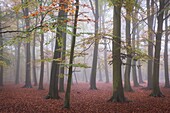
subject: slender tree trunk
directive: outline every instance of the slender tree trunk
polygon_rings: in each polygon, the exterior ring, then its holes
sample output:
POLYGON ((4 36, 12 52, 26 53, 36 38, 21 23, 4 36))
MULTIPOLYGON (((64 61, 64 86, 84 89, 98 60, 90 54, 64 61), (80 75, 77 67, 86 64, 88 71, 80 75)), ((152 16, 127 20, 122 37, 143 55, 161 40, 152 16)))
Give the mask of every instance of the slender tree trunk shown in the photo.
MULTIPOLYGON (((34 86, 37 86, 37 82, 36 69, 36 61, 35 63, 36 59, 36 55, 35 54, 36 50, 35 52, 36 40, 36 29, 34 32, 33 44, 32 53, 33 64, 32 62, 32 70, 34 83, 34 86)), ((36 17, 36 24, 37 26, 38 17, 36 17)))
MULTIPOLYGON (((0 51, 0 61, 3 61, 3 38, 2 33, 0 33, 0 48, 1 46, 0 51)), ((0 86, 3 86, 3 65, 0 65, 0 86)), ((0 14, 2 14, 1 7, 0 5, 0 14)), ((1 23, 2 24, 0 19, 0 28, 2 27, 1 23)), ((1 28, 0 31, 1 32, 1 28)))
MULTIPOLYGON (((41 90, 45 89, 43 87, 44 71, 44 61, 41 61, 41 65, 40 74, 39 87, 38 89, 41 90)), ((44 44, 44 34, 41 34, 41 38, 40 47, 40 52, 41 56, 40 54, 41 60, 44 60, 44 46, 43 48, 44 44)))
POLYGON ((131 20, 131 15, 129 9, 126 9, 126 19, 125 17, 126 21, 126 37, 127 51, 127 55, 128 57, 127 58, 125 70, 124 79, 124 90, 129 92, 133 91, 131 87, 130 80, 131 65, 131 57, 128 56, 131 56, 131 36, 130 32, 131 26, 130 28, 131 20))
MULTIPOLYGON (((74 56, 74 51, 76 39, 77 25, 78 16, 79 8, 79 0, 76 0, 76 9, 74 22, 73 33, 74 35, 72 37, 71 48, 70 55, 70 59, 69 64, 73 64, 74 56)), ((70 108, 70 100, 71 86, 72 78, 73 66, 71 66, 73 65, 69 66, 68 79, 67 83, 67 87, 65 95, 64 106, 64 108, 70 108)))
MULTIPOLYGON (((147 6, 148 12, 147 10, 148 22, 148 40, 149 38, 148 47, 148 54, 152 59, 153 55, 153 30, 152 32, 153 28, 153 23, 154 15, 153 17, 154 10, 153 12, 154 8, 154 0, 146 0, 147 2, 147 6)), ((153 70, 153 62, 151 58, 149 61, 148 59, 148 68, 147 66, 148 71, 147 69, 148 75, 148 80, 147 84, 148 82, 147 87, 148 89, 152 89, 152 73, 154 73, 150 70, 153 70)))
MULTIPOLYGON (((66 58, 65 54, 66 56, 66 32, 65 32, 60 33, 62 34, 63 41, 62 48, 62 63, 65 63, 66 58)), ((65 71, 65 67, 64 66, 60 68, 62 69, 60 71, 62 75, 62 77, 60 77, 59 82, 59 90, 60 92, 64 92, 64 79, 65 71)), ((63 19, 66 20, 67 20, 67 12, 63 12, 64 14, 63 15, 63 19)), ((66 31, 67 27, 67 23, 64 23, 63 28, 64 29, 66 30, 64 31, 66 31)), ((65 7, 67 7, 66 4, 65 7)))
POLYGON ((99 76, 99 81, 103 81, 102 76, 102 72, 101 69, 102 71, 101 65, 101 61, 99 57, 98 64, 99 76))
MULTIPOLYGON (((44 61, 43 61, 44 60, 44 33, 41 34, 41 41, 40 41, 40 58, 41 58, 41 68, 40 68, 40 80, 39 80, 39 88, 38 88, 39 90, 43 90, 44 88, 43 88, 43 79, 44 79, 44 61)), ((42 6, 42 2, 43 2, 43 0, 41 0, 40 7, 42 6)), ((45 18, 43 17, 43 14, 41 14, 41 19, 45 18)), ((41 23, 41 26, 43 23, 41 23)), ((43 21, 42 21, 43 22, 43 21)))
POLYGON ((114 38, 113 36, 112 46, 113 44, 112 48, 113 64, 113 90, 112 97, 107 101, 116 102, 122 102, 126 101, 125 96, 124 98, 124 94, 122 82, 121 67, 121 62, 122 64, 120 56, 121 42, 121 4, 123 4, 118 2, 122 2, 121 1, 117 1, 118 3, 114 6, 113 17, 113 24, 114 22, 113 29, 113 34, 114 38))
MULTIPOLYGON (((32 88, 31 81, 31 61, 30 63, 31 59, 30 46, 30 42, 27 42, 26 45, 26 72, 25 85, 22 87, 27 88, 32 88)), ((30 19, 28 18, 25 19, 25 20, 26 27, 27 31, 30 26, 30 19)), ((27 17, 29 14, 29 10, 27 6, 26 8, 23 8, 24 17, 25 15, 27 17)), ((29 1, 25 0, 25 1, 22 0, 22 3, 26 3, 29 1)), ((30 38, 30 36, 31 35, 27 34, 27 38, 30 38)))
MULTIPOLYGON (((84 72, 85 82, 88 82, 86 71, 86 68, 84 68, 84 72)), ((84 63, 86 63, 86 56, 84 54, 84 63)), ((83 41, 83 43, 84 47, 83 45, 84 49, 83 47, 85 53, 85 43, 83 41)))
MULTIPOLYGON (((18 40, 17 50, 15 51, 17 51, 16 54, 16 73, 15 84, 19 84, 19 78, 20 72, 19 74, 20 64, 20 51, 21 43, 19 39, 18 40)), ((16 15, 17 21, 17 30, 19 30, 19 23, 18 14, 16 15)))
MULTIPOLYGON (((134 8, 135 12, 134 10, 132 25, 133 23, 133 28, 132 41, 132 49, 135 50, 136 46, 135 48, 136 42, 135 44, 136 41, 135 40, 137 32, 136 34, 137 31, 136 24, 137 19, 136 21, 137 13, 136 9, 137 11, 136 7, 134 8)), ((136 60, 132 59, 132 74, 134 85, 134 87, 138 87, 139 85, 137 77, 136 66, 136 60)))
MULTIPOLYGON (((166 29, 165 34, 165 43, 164 56, 164 64, 165 78, 165 87, 169 88, 170 86, 169 79, 169 75, 168 64, 169 66, 168 59, 168 35, 169 37, 168 30, 168 17, 165 21, 165 31, 166 29)), ((165 17, 168 16, 168 10, 166 10, 165 13, 165 17)))
POLYGON ((163 24, 163 20, 164 10, 165 0, 159 0, 160 5, 157 17, 158 25, 157 27, 156 40, 155 50, 154 59, 153 75, 153 85, 152 94, 151 92, 150 96, 158 97, 162 97, 163 95, 161 91, 160 92, 159 81, 159 75, 160 59, 160 55, 161 45, 161 41, 163 29, 162 30, 163 24))
MULTIPOLYGON (((109 76, 108 67, 107 54, 107 39, 104 39, 104 64, 106 79, 106 83, 109 83, 109 76)), ((105 23, 104 25, 105 21, 105 17, 106 3, 103 7, 103 11, 102 15, 101 19, 102 17, 102 24, 103 32, 105 35, 105 23)), ((104 36, 104 38, 105 38, 105 37, 104 36)))
MULTIPOLYGON (((145 83, 143 80, 141 69, 141 65, 142 67, 140 60, 138 60, 137 63, 138 75, 139 79, 139 83, 145 83)), ((139 47, 139 42, 140 44, 139 40, 139 36, 140 38, 139 33, 139 26, 138 24, 137 31, 137 49, 141 49, 139 47)))
POLYGON ((95 90, 97 89, 96 84, 96 79, 97 65, 98 50, 98 41, 99 43, 98 34, 98 20, 99 16, 98 9, 98 0, 95 0, 95 15, 94 13, 95 17, 95 39, 94 50, 93 55, 92 68, 91 72, 90 85, 90 89, 95 90))
POLYGON ((132 60, 132 73, 133 77, 134 87, 139 87, 140 86, 138 82, 136 68, 136 61, 134 60, 132 60))

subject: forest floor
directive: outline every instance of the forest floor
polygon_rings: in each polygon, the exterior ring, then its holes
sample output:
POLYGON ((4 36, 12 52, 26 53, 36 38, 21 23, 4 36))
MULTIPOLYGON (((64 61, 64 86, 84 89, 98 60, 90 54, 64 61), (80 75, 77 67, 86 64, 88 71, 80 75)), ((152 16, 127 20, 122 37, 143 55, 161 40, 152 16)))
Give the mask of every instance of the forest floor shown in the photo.
POLYGON ((135 92, 125 92, 125 96, 132 102, 124 103, 117 103, 107 102, 107 100, 111 97, 112 93, 112 84, 100 83, 97 84, 98 90, 93 91, 89 89, 89 85, 86 83, 78 83, 80 84, 76 84, 72 85, 71 100, 71 108, 69 109, 63 109, 62 106, 63 108, 64 93, 60 93, 61 99, 57 100, 53 100, 49 99, 49 100, 44 99, 48 92, 48 87, 47 85, 45 90, 39 90, 38 91, 36 87, 30 89, 22 88, 21 89, 22 85, 5 85, 4 87, 0 87, 0 113, 170 113, 170 89, 161 87, 161 90, 165 96, 166 97, 157 98, 151 97, 148 95, 152 92, 149 90, 142 90, 142 87, 133 88, 135 92))

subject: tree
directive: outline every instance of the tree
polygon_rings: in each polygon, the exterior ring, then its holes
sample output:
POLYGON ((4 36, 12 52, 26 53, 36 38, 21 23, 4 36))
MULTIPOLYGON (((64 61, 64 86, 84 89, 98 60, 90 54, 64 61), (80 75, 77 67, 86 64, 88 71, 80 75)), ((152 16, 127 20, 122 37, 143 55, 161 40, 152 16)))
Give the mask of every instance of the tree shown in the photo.
POLYGON ((158 23, 156 37, 156 42, 155 49, 154 60, 153 75, 153 85, 152 94, 151 92, 150 96, 158 97, 162 97, 163 95, 161 91, 160 92, 159 81, 159 74, 160 58, 161 42, 162 35, 163 29, 162 30, 163 24, 163 19, 165 4, 165 0, 159 0, 159 11, 157 13, 157 21, 158 23))
POLYGON ((70 99, 71 85, 72 80, 73 66, 72 66, 74 58, 74 51, 76 39, 77 25, 78 16, 79 10, 79 0, 76 0, 76 4, 74 5, 76 5, 76 9, 74 22, 73 33, 71 45, 70 58, 69 65, 70 63, 68 75, 67 87, 65 95, 64 106, 64 108, 70 108, 70 99))
MULTIPOLYGON (((22 87, 27 88, 32 88, 31 81, 31 65, 30 58, 31 60, 30 47, 30 42, 26 42, 26 72, 25 85, 22 87)), ((28 17, 29 13, 29 9, 28 6, 24 8, 23 9, 23 13, 25 17, 28 17)), ((25 22, 26 30, 28 30, 30 26, 30 18, 25 18, 25 22)), ((24 5, 28 4, 29 1, 25 0, 21 0, 22 4, 24 5)), ((28 32, 26 37, 29 38, 30 38, 30 34, 28 32)))
POLYGON ((124 83, 124 90, 127 91, 133 91, 131 87, 130 80, 131 64, 131 57, 128 56, 131 56, 131 50, 132 52, 131 47, 131 36, 130 32, 131 24, 131 13, 133 9, 133 5, 132 4, 134 0, 126 0, 126 18, 125 16, 126 24, 126 39, 127 53, 127 57, 126 64, 125 73, 124 78, 125 76, 124 83))
MULTIPOLYGON (((59 73, 60 67, 60 60, 59 60, 61 57, 61 47, 62 49, 61 45, 62 35, 61 36, 62 31, 61 28, 57 27, 56 32, 56 39, 54 53, 52 64, 51 70, 50 81, 49 92, 47 96, 46 95, 46 99, 58 99, 60 98, 58 88, 58 80, 60 72, 59 73)), ((63 17, 65 13, 63 12, 66 12, 62 9, 60 9, 58 15, 57 25, 61 27, 63 26, 64 21, 62 17, 63 17)), ((60 0, 59 6, 62 7, 64 7, 64 4, 62 0, 60 0)))
POLYGON ((121 67, 121 63, 122 63, 120 54, 121 44, 121 13, 122 1, 120 0, 121 1, 116 1, 115 5, 114 3, 113 6, 114 4, 113 17, 113 33, 112 48, 113 64, 113 86, 112 97, 107 101, 116 102, 122 102, 126 101, 124 94, 122 83, 121 67))
MULTIPOLYGON (((95 12, 93 8, 92 11, 93 9, 93 13, 95 17, 95 38, 94 47, 93 56, 92 67, 90 81, 90 89, 95 90, 97 89, 96 84, 96 75, 97 65, 97 61, 98 57, 97 59, 98 55, 98 41, 99 43, 98 34, 98 20, 99 16, 98 9, 98 0, 95 0, 95 12)), ((91 1, 91 3, 92 8, 93 6, 91 1)))
MULTIPOLYGON (((66 32, 65 32, 62 31, 61 34, 63 40, 62 49, 62 55, 61 53, 62 57, 62 63, 65 63, 66 57, 66 32)), ((65 68, 63 65, 60 69, 60 74, 61 72, 62 77, 60 77, 59 82, 59 90, 60 92, 64 92, 64 82, 65 68)), ((63 16, 62 14, 63 17, 61 17, 65 20, 67 20, 67 12, 63 12, 63 16)), ((67 23, 66 21, 63 25, 63 29, 66 31, 67 27, 67 23)), ((67 7, 67 4, 63 4, 66 5, 63 7, 67 7)))
MULTIPOLYGON (((165 21, 165 43, 164 56, 164 63, 165 77, 165 87, 169 88, 170 86, 169 79, 169 75, 168 64, 169 66, 168 59, 168 35, 169 37, 168 30, 168 18, 166 18, 165 21)), ((166 10, 165 13, 165 17, 168 16, 168 10, 166 10)))
MULTIPOLYGON (((139 83, 145 83, 143 80, 141 68, 142 65, 141 64, 140 58, 137 62, 138 74, 139 79, 139 83)), ((139 33, 139 25, 137 25, 137 49, 141 49, 139 47, 139 42, 140 44, 139 40, 139 36, 140 38, 139 33)))
MULTIPOLYGON (((132 23, 133 27, 132 42, 132 48, 135 52, 136 46, 135 48, 136 43, 136 40, 135 40, 137 33, 137 27, 136 29, 137 23, 137 7, 134 7, 133 18, 132 23)), ((137 77, 136 66, 136 61, 133 57, 132 62, 132 72, 133 82, 135 87, 138 87, 139 85, 137 77)), ((137 3, 137 0, 136 1, 137 3)))
MULTIPOLYGON (((36 40, 36 35, 37 31, 35 29, 33 36, 33 41, 32 54, 32 59, 33 61, 32 66, 32 70, 33 76, 34 86, 37 86, 37 82, 36 69, 36 62, 35 64, 36 56, 35 54, 36 50, 35 52, 36 40)), ((38 22, 38 17, 37 15, 35 22, 36 27, 38 22)), ((36 11, 38 9, 36 6, 36 11)))
MULTIPOLYGON (((15 84, 19 84, 19 76, 20 72, 19 74, 20 64, 20 53, 21 43, 19 39, 18 40, 17 48, 16 52, 17 50, 16 54, 17 52, 16 57, 16 73, 15 84)), ((19 19, 18 14, 16 14, 17 22, 17 30, 19 30, 19 19)))
MULTIPOLYGON (((149 39, 148 46, 148 55, 152 58, 153 56, 153 42, 152 44, 153 40, 153 30, 152 32, 153 28, 153 24, 154 14, 153 16, 154 10, 154 0, 146 0, 147 4, 147 10, 148 24, 148 41, 149 39)), ((148 80, 147 84, 148 82, 147 87, 148 89, 152 89, 152 76, 153 72, 150 70, 153 70, 153 63, 152 59, 150 59, 148 61, 148 68, 147 66, 148 71, 147 69, 148 75, 148 80)))
MULTIPOLYGON (((3 37, 1 32, 0 35, 0 62, 3 62, 3 37)), ((3 63, 1 63, 0 66, 0 86, 3 86, 3 69, 4 71, 3 67, 3 63)), ((1 15, 0 15, 0 33, 2 29, 1 28, 2 28, 1 19, 2 18, 1 15)), ((0 5, 0 14, 1 14, 2 14, 1 7, 0 5)))
MULTIPOLYGON (((45 89, 43 87, 44 71, 44 60, 43 62, 44 58, 44 33, 41 33, 41 37, 40 46, 40 51, 41 63, 40 74, 39 87, 38 89, 41 90, 45 89)), ((41 26, 43 24, 43 20, 44 16, 45 15, 41 14, 41 26)), ((43 0, 41 0, 40 7, 42 7, 42 4, 43 0)))

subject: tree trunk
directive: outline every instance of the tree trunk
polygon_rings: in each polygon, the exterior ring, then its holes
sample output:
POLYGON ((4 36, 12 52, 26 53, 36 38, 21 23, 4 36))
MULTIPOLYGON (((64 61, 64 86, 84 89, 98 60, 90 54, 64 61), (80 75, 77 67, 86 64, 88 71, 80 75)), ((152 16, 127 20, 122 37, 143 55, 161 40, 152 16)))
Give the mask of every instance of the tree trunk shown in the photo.
POLYGON ((126 101, 125 96, 124 98, 124 93, 122 83, 121 66, 120 50, 121 48, 121 4, 123 3, 119 3, 120 1, 118 3, 118 4, 114 6, 113 17, 113 24, 114 22, 113 29, 113 34, 114 38, 113 36, 112 46, 113 44, 112 48, 113 64, 113 90, 112 97, 107 101, 116 102, 122 102, 126 101))
POLYGON ((102 73, 101 68, 102 70, 101 65, 101 61, 99 57, 98 64, 99 76, 99 81, 103 81, 102 77, 102 73))
MULTIPOLYGON (((2 47, 1 49, 0 47, 0 57, 0 61, 3 61, 3 39, 2 33, 0 33, 0 46, 1 48, 2 47)), ((3 65, 0 65, 0 86, 3 86, 3 65)), ((2 27, 1 23, 2 24, 0 19, 0 28, 2 27)), ((2 13, 1 10, 1 5, 0 8, 0 13, 2 13)), ((1 32, 1 28, 0 31, 1 32)))
MULTIPOLYGON (((19 74, 20 64, 20 51, 21 43, 19 39, 18 40, 17 50, 15 51, 17 51, 16 54, 16 73, 15 84, 19 84, 19 76, 20 72, 19 74)), ((17 21, 17 30, 19 30, 19 23, 18 14, 16 15, 17 21)))
MULTIPOLYGON (((45 89, 43 87, 44 71, 44 60, 43 62, 44 58, 44 35, 42 32, 41 36, 40 47, 40 53, 41 63, 40 74, 39 87, 38 89, 41 90, 45 89)), ((40 6, 41 8, 42 4, 43 0, 41 0, 40 6)), ((43 19, 44 18, 42 13, 41 15, 41 19, 43 19)), ((40 24, 42 25, 43 23, 40 24)), ((44 21, 40 21, 42 22, 44 21)))
POLYGON ((162 31, 163 23, 164 7, 165 0, 159 0, 160 5, 157 17, 158 25, 157 27, 156 40, 155 50, 154 59, 153 75, 153 85, 152 94, 151 92, 150 96, 158 97, 162 97, 163 95, 161 91, 160 92, 159 81, 159 72, 160 62, 160 58, 161 42, 162 35, 163 29, 162 31))
POLYGON ((137 64, 138 72, 139 79, 139 83, 145 83, 143 80, 141 68, 141 63, 139 59, 137 63, 139 64, 137 64))
MULTIPOLYGON (((25 85, 24 84, 23 88, 32 88, 31 81, 31 61, 30 63, 31 58, 30 47, 30 42, 27 42, 26 45, 26 72, 25 85)), ((30 26, 30 19, 28 18, 25 19, 26 29, 28 30, 30 26)), ((23 8, 24 17, 25 15, 27 17, 29 14, 29 10, 27 6, 26 8, 23 8)), ((25 0, 25 1, 22 0, 22 3, 26 3, 29 1, 25 0)), ((30 38, 30 36, 31 35, 27 34, 27 38, 30 38)))
POLYGON ((131 26, 130 28, 131 20, 131 14, 128 8, 126 10, 126 19, 125 17, 126 21, 126 42, 127 46, 126 44, 127 48, 127 55, 128 57, 127 58, 125 70, 124 79, 124 90, 129 92, 133 91, 131 87, 130 80, 131 65, 131 57, 128 56, 131 56, 131 36, 130 32, 131 26))
MULTIPOLYGON (((133 14, 133 22, 132 20, 133 28, 132 41, 132 49, 135 51, 136 46, 135 48, 136 43, 135 38, 136 38, 137 30, 136 26, 137 22, 136 23, 137 19, 136 21, 137 13, 136 9, 137 11, 136 7, 134 8, 135 12, 133 14)), ((134 85, 134 87, 138 87, 139 85, 137 77, 136 66, 136 60, 132 59, 132 73, 134 85)))
MULTIPOLYGON (((77 24, 78 17, 79 7, 79 0, 76 0, 76 9, 74 22, 73 33, 74 35, 72 37, 71 48, 70 55, 70 59, 69 64, 73 64, 74 56, 74 51, 76 39, 77 24)), ((67 87, 65 95, 64 106, 64 108, 70 108, 70 100, 71 86, 72 78, 73 66, 71 66, 73 65, 69 66, 68 79, 67 83, 67 87)))
MULTIPOLYGON (((139 83, 145 83, 143 80, 141 69, 141 65, 140 58, 137 62, 138 75, 139 79, 139 83)), ((139 47, 139 42, 140 44, 139 40, 139 36, 140 38, 139 33, 139 24, 137 27, 137 49, 141 49, 139 47)))
MULTIPOLYGON (((109 83, 109 76, 108 67, 107 54, 107 39, 104 39, 104 64, 106 79, 106 83, 109 83)), ((101 6, 103 9, 102 18, 101 16, 102 20, 102 26, 103 32, 105 35, 105 23, 104 25, 105 21, 105 15, 106 5, 105 3, 103 7, 101 6)), ((105 38, 105 37, 104 36, 104 38, 105 38)))
POLYGON ((134 85, 134 87, 139 87, 140 86, 138 82, 136 68, 136 61, 134 60, 132 60, 132 73, 134 85))
POLYGON ((44 44, 43 46, 44 42, 44 34, 41 34, 41 38, 40 47, 40 52, 41 56, 40 54, 41 60, 41 65, 40 74, 39 87, 38 89, 41 90, 45 89, 43 87, 44 71, 44 60, 43 62, 44 58, 44 46, 43 48, 44 44))
MULTIPOLYGON (((34 86, 37 86, 37 82, 36 69, 36 62, 35 64, 36 58, 35 54, 36 50, 35 52, 36 40, 36 29, 34 32, 33 42, 32 55, 33 62, 32 65, 32 70, 33 76, 34 86)), ((38 17, 36 17, 36 24, 37 26, 38 17)))
MULTIPOLYGON (((169 37, 168 30, 168 17, 165 21, 165 31, 166 29, 165 34, 165 43, 164 56, 164 63, 165 77, 165 87, 169 88, 170 86, 169 79, 169 75, 168 64, 169 66, 168 59, 168 35, 169 37)), ((168 16, 168 10, 165 11, 165 16, 168 16)))
MULTIPOLYGON (((153 16, 154 10, 154 0, 147 0, 147 6, 148 12, 147 10, 148 22, 148 41, 149 39, 148 46, 148 54, 152 59, 153 57, 153 30, 152 32, 153 28, 153 24, 154 14, 153 16)), ((148 80, 147 84, 148 82, 147 87, 148 89, 152 89, 152 73, 154 73, 150 70, 153 70, 153 62, 151 58, 149 61, 148 59, 148 68, 147 66, 148 71, 147 69, 148 75, 148 80)))
MULTIPOLYGON (((61 98, 59 96, 58 84, 59 86, 58 81, 58 80, 60 72, 60 63, 62 62, 54 60, 52 62, 51 72, 50 81, 50 83, 49 92, 47 96, 46 95, 46 99, 50 99, 49 98, 53 99, 57 99, 61 98)), ((54 51, 54 55, 53 59, 58 59, 62 58, 61 57, 61 50, 62 46, 61 48, 62 36, 62 32, 60 28, 58 26, 56 36, 56 42, 54 51)), ((63 27, 64 23, 65 25, 63 17, 65 13, 63 10, 59 10, 58 19, 59 17, 58 24, 58 25, 63 27)), ((64 6, 65 5, 61 3, 64 1, 61 0, 60 3, 60 7, 64 6)))
POLYGON ((94 50, 93 55, 92 68, 91 72, 90 85, 90 89, 95 90, 97 89, 96 84, 96 77, 97 65, 97 61, 98 57, 97 59, 98 55, 98 41, 99 43, 98 34, 98 20, 99 16, 98 9, 98 0, 95 0, 95 15, 94 13, 95 19, 95 39, 94 50))
MULTIPOLYGON (((66 33, 67 32, 61 32, 63 40, 62 49, 62 63, 65 63, 66 58, 65 54, 66 56, 66 33)), ((65 71, 65 67, 64 66, 60 68, 62 69, 60 70, 62 77, 60 77, 59 82, 59 90, 60 92, 64 92, 64 79, 65 71)), ((63 19, 66 20, 67 20, 67 12, 63 12, 64 14, 63 15, 63 19)), ((64 31, 66 31, 67 27, 67 23, 64 23, 63 28, 64 29, 66 30, 64 31)), ((65 7, 67 7, 66 4, 65 7)))

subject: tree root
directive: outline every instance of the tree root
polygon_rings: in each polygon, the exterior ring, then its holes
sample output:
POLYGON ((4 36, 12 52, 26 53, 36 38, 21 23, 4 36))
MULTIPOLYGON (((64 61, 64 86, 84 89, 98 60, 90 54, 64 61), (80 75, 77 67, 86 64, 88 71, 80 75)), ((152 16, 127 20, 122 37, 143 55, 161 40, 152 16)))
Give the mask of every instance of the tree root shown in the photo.
POLYGON ((61 97, 57 96, 59 97, 53 97, 50 95, 48 95, 43 98, 48 99, 61 99, 61 97))
POLYGON ((157 93, 152 92, 149 96, 156 97, 165 97, 161 92, 157 92, 157 93))
POLYGON ((33 87, 29 85, 25 85, 21 88, 31 88, 33 87))
POLYGON ((118 102, 122 103, 125 102, 130 102, 127 98, 118 96, 113 96, 106 102, 118 102))

